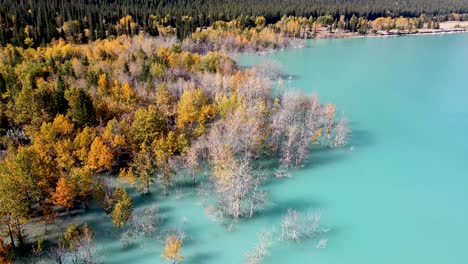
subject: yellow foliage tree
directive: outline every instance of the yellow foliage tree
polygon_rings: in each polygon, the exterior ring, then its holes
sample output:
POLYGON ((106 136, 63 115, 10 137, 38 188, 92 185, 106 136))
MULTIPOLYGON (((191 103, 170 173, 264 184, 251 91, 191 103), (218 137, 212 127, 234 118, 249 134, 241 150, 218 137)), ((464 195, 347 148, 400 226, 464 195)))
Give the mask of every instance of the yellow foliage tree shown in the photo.
POLYGON ((170 116, 173 114, 173 110, 172 103, 173 99, 171 94, 168 89, 166 84, 161 84, 158 88, 156 92, 156 102, 158 106, 159 106, 166 116, 170 116))
POLYGON ((147 194, 150 192, 150 188, 153 182, 156 175, 156 166, 154 162, 153 154, 149 150, 147 147, 142 147, 142 149, 136 156, 130 168, 126 169, 122 169, 119 175, 119 179, 121 179, 126 182, 133 185, 136 189, 143 192, 143 194, 147 194))
POLYGON ((116 228, 119 229, 123 227, 130 217, 133 211, 133 205, 131 197, 128 194, 124 188, 118 187, 116 188, 120 188, 118 197, 114 197, 116 203, 114 208, 112 212, 112 220, 116 228))
POLYGON ((88 208, 88 200, 91 196, 94 190, 93 181, 94 183, 93 175, 92 171, 87 167, 76 167, 71 169, 70 174, 70 183, 74 186, 76 199, 82 202, 86 209, 88 208))
POLYGON ((96 138, 96 133, 95 129, 88 127, 84 127, 83 130, 78 133, 73 141, 74 149, 73 155, 80 161, 84 163, 87 159, 88 154, 91 144, 93 143, 95 136, 96 138))
POLYGON ((180 239, 177 235, 168 235, 166 238, 165 246, 164 251, 161 257, 170 261, 173 263, 176 263, 184 258, 179 252, 182 245, 182 243, 180 239))
POLYGON ((65 139, 63 140, 57 141, 55 145, 55 149, 57 154, 56 161, 58 166, 61 170, 66 171, 70 168, 75 164, 75 159, 73 155, 73 142, 69 139, 65 139))
POLYGON ((214 107, 207 102, 207 97, 203 93, 202 89, 197 89, 193 90, 185 90, 182 95, 178 104, 177 119, 177 127, 182 130, 185 134, 190 135, 200 136, 205 132, 206 126, 206 122, 211 118, 214 113, 214 107))
POLYGON ((114 163, 114 159, 113 154, 110 148, 105 144, 100 136, 96 137, 91 145, 87 160, 87 166, 92 170, 96 172, 100 172, 106 169, 111 169, 114 163))
POLYGON ((75 197, 75 193, 74 186, 64 177, 59 178, 54 194, 53 192, 51 195, 52 201, 55 205, 60 206, 66 207, 68 211, 72 206, 73 208, 73 202, 75 197))
POLYGON ((155 139, 152 144, 153 152, 155 155, 156 164, 159 170, 162 177, 162 181, 164 189, 165 195, 168 195, 168 189, 171 183, 171 170, 169 162, 170 157, 175 154, 183 152, 185 148, 188 144, 186 138, 185 140, 185 135, 182 134, 177 137, 171 130, 166 137, 162 137, 155 139))
POLYGON ((98 92, 101 96, 105 96, 109 94, 109 86, 106 74, 102 74, 99 76, 98 83, 98 92))
POLYGON ((150 145, 154 139, 164 133, 167 129, 167 123, 162 112, 154 106, 150 106, 146 109, 141 108, 136 111, 134 116, 134 120, 130 128, 130 133, 133 138, 133 142, 135 147, 139 147, 143 144, 150 145))
POLYGON ((129 84, 128 82, 125 82, 122 87, 122 92, 121 96, 123 100, 124 101, 128 103, 134 100, 135 98, 135 93, 133 89, 129 84))

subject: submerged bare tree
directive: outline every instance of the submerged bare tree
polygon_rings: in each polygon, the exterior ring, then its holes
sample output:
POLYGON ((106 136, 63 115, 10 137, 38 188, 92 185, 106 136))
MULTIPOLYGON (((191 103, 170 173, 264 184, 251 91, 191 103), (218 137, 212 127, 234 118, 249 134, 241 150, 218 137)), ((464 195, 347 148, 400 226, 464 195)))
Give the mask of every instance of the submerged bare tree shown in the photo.
POLYGON ((64 264, 66 260, 67 251, 62 247, 58 246, 51 247, 48 253, 49 258, 52 263, 60 264, 64 264))
POLYGON ((348 137, 351 132, 351 131, 348 124, 348 120, 343 116, 335 126, 333 127, 332 132, 332 140, 330 145, 333 147, 340 147, 346 145, 348 137))
POLYGON ((276 100, 274 113, 272 117, 272 131, 271 142, 272 146, 280 155, 280 161, 281 167, 287 169, 291 167, 297 167, 303 164, 307 156, 313 136, 320 127, 320 118, 318 97, 314 96, 306 96, 293 93, 286 93, 276 100))
POLYGON ((254 249, 253 249, 249 252, 248 252, 245 263, 248 264, 257 264, 262 263, 264 258, 269 255, 270 248, 272 247, 273 243, 273 234, 270 230, 265 230, 260 233, 258 237, 258 241, 254 249))
POLYGON ((159 213, 159 209, 156 207, 151 207, 149 208, 142 208, 137 210, 133 213, 131 218, 129 222, 131 228, 133 232, 141 234, 142 236, 149 237, 153 236, 157 230, 161 225, 164 221, 166 216, 159 213))
POLYGON ((209 162, 212 172, 211 181, 211 185, 216 197, 216 204, 215 208, 225 216, 229 216, 235 219, 246 217, 252 217, 255 211, 261 210, 267 205, 267 196, 262 187, 268 176, 259 168, 254 159, 258 157, 261 149, 264 131, 261 115, 255 109, 239 109, 213 125, 207 138, 207 150, 209 154, 209 162))
POLYGON ((121 234, 120 240, 123 247, 128 247, 135 243, 143 237, 150 237, 154 236, 166 218, 166 216, 160 213, 158 207, 151 207, 147 208, 142 208, 135 210, 129 220, 129 225, 127 229, 121 234))
POLYGON ((267 194, 262 189, 262 185, 266 179, 264 174, 253 171, 251 166, 247 163, 234 163, 232 167, 226 169, 228 173, 232 175, 228 178, 215 178, 214 181, 217 204, 217 208, 222 211, 224 215, 228 215, 236 219, 243 217, 252 217, 255 211, 263 209, 267 203, 267 194))
POLYGON ((325 248, 328 240, 326 234, 329 230, 320 226, 321 214, 313 211, 308 211, 305 213, 300 213, 292 209, 288 209, 287 213, 283 216, 280 227, 279 233, 275 232, 274 228, 270 230, 264 230, 259 234, 257 243, 253 249, 247 253, 245 263, 248 264, 258 264, 263 262, 264 258, 270 254, 270 251, 276 242, 283 241, 291 241, 298 242, 305 239, 311 239, 315 244, 316 242, 315 248, 325 248), (278 236, 278 239, 273 239, 274 236, 278 236))
POLYGON ((299 167, 304 163, 308 155, 312 143, 321 144, 332 147, 339 147, 344 145, 350 131, 347 120, 344 116, 337 122, 335 115, 336 111, 336 106, 331 104, 321 105, 316 95, 308 96, 290 92, 281 95, 276 101, 274 112, 271 119, 271 136, 270 140, 272 147, 280 154, 280 170, 286 170, 292 167, 299 167))
POLYGON ((303 239, 320 239, 316 247, 324 247, 327 241, 326 234, 330 229, 323 228, 320 224, 321 214, 316 212, 310 211, 304 214, 299 213, 295 210, 289 208, 287 212, 283 217, 281 225, 281 230, 280 239, 282 240, 293 241, 297 242, 303 239))
POLYGON ((338 147, 345 144, 349 129, 345 118, 337 122, 335 117, 336 107, 330 104, 324 105, 320 103, 316 95, 308 96, 292 92, 284 93, 278 90, 278 96, 273 97, 268 74, 252 70, 241 77, 228 79, 220 75, 204 75, 200 81, 205 92, 219 107, 221 115, 209 128, 207 134, 195 140, 184 156, 185 167, 191 174, 192 182, 195 182, 196 172, 204 165, 211 170, 210 184, 204 183, 203 187, 211 187, 199 189, 199 193, 203 194, 203 204, 209 201, 210 194, 215 194, 216 207, 223 215, 237 219, 243 217, 252 217, 255 211, 263 209, 267 203, 267 196, 262 187, 268 177, 260 168, 262 158, 277 155, 281 164, 275 172, 276 177, 288 177, 288 169, 302 166, 306 160, 313 143, 334 147, 338 147))
POLYGON ((282 68, 281 64, 277 61, 267 59, 260 61, 260 63, 259 64, 255 66, 255 68, 262 77, 265 77, 269 79, 278 79, 280 76, 281 78, 282 68))
POLYGON ((203 165, 206 161, 208 157, 207 150, 208 143, 205 137, 201 137, 190 146, 182 158, 182 167, 187 171, 190 176, 193 187, 197 180, 197 176, 201 171, 203 169, 203 165))
POLYGON ((299 241, 301 235, 299 219, 299 215, 297 211, 290 209, 288 209, 287 213, 284 215, 281 224, 281 239, 284 240, 288 240, 299 241))
POLYGON ((49 263, 64 264, 73 263, 94 264, 103 263, 104 250, 94 241, 94 236, 90 228, 86 224, 82 226, 74 225, 69 226, 60 240, 60 242, 57 246, 51 247, 48 253, 48 257, 45 261, 45 263, 49 263))

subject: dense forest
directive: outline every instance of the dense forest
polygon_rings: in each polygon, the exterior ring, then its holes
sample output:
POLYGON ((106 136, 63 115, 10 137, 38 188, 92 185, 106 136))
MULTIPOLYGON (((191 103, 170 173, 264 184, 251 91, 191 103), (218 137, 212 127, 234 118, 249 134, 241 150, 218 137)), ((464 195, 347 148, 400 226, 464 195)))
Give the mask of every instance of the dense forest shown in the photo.
POLYGON ((103 0, 44 0, 34 1, 0 0, 0 45, 11 43, 18 46, 27 45, 38 45, 48 43, 51 39, 63 37, 66 30, 82 31, 87 28, 88 33, 81 36, 82 41, 92 40, 118 34, 114 26, 119 23, 120 19, 128 15, 133 16, 133 21, 125 21, 127 28, 133 22, 140 26, 131 28, 137 33, 141 30, 153 35, 158 35, 158 26, 170 26, 180 28, 179 32, 186 31, 193 31, 196 27, 207 26, 218 20, 228 21, 236 18, 247 26, 252 22, 251 17, 264 16, 268 24, 278 22, 282 17, 290 15, 308 17, 312 16, 331 15, 335 20, 343 15, 346 19, 350 19, 352 15, 361 16, 367 19, 372 19, 389 16, 394 17, 415 17, 425 14, 429 16, 438 16, 442 20, 451 19, 447 15, 454 13, 468 13, 468 3, 464 0, 452 0, 448 1, 436 0, 393 1, 379 0, 330 0, 297 1, 293 0, 283 1, 248 1, 244 0, 230 1, 180 1, 145 0, 131 1, 117 0, 113 1, 103 0), (64 26, 65 21, 69 23, 64 26))

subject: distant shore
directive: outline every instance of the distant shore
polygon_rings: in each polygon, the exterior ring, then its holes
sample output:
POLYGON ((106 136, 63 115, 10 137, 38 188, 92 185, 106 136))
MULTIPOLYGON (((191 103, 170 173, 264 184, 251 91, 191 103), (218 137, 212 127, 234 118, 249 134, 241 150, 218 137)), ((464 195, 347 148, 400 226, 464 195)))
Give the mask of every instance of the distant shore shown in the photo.
POLYGON ((371 31, 365 34, 361 34, 357 32, 343 31, 336 30, 332 32, 326 27, 322 27, 318 29, 315 33, 311 32, 306 32, 306 39, 338 39, 351 38, 374 37, 394 37, 398 36, 419 35, 432 35, 445 34, 464 33, 468 33, 468 21, 448 21, 446 22, 440 22, 440 29, 429 29, 427 28, 414 30, 410 31, 406 30, 395 30, 385 31, 381 30, 377 31, 371 31))

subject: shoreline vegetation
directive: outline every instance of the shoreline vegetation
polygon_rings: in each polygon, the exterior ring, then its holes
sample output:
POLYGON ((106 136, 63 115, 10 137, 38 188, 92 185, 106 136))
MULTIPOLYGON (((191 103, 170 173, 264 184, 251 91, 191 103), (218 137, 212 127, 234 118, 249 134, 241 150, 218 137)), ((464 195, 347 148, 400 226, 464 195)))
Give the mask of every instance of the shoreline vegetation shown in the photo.
MULTIPOLYGON (((346 119, 332 103, 321 103, 317 95, 305 95, 282 90, 280 66, 273 62, 265 62, 253 68, 241 69, 229 55, 244 52, 258 53, 299 46, 305 38, 346 37, 417 34, 430 34, 466 31, 468 15, 451 14, 446 16, 392 17, 377 17, 372 20, 354 15, 303 17, 283 16, 272 24, 263 16, 241 16, 235 19, 211 21, 208 27, 195 27, 195 17, 148 16, 144 25, 139 23, 140 18, 125 15, 101 30, 88 19, 67 19, 57 16, 52 32, 41 32, 33 20, 18 21, 14 16, 1 20, 4 25, 14 21, 22 27, 1 28, 0 73, 0 262, 11 264, 17 259, 51 263, 102 263, 103 257, 90 226, 85 223, 73 223, 73 212, 86 215, 91 203, 115 229, 124 249, 144 238, 155 237, 165 249, 161 257, 175 263, 183 259, 180 252, 186 234, 178 230, 163 229, 164 216, 155 208, 134 208, 135 196, 130 196, 129 187, 143 197, 158 192, 162 197, 173 195, 175 184, 179 181, 190 186, 198 195, 209 216, 226 225, 244 218, 252 218, 269 206, 265 183, 289 176, 288 171, 304 165, 312 146, 316 144, 326 148, 344 147, 351 130, 346 119), (69 224, 62 230, 48 231, 47 227, 60 220, 69 224), (266 170, 261 164, 269 161, 278 164, 271 170, 266 170), (273 92, 273 83, 278 83, 279 88, 273 92)), ((304 214, 291 209, 286 212, 281 224, 281 233, 267 231, 259 236, 259 245, 248 255, 248 263, 260 263, 267 253, 272 235, 278 235, 283 240, 317 239, 317 248, 325 247, 327 230, 319 226, 320 215, 312 212, 304 214)))
POLYGON ((373 30, 365 34, 361 34, 357 32, 351 32, 335 31, 331 32, 328 28, 324 27, 320 27, 315 34, 311 31, 307 32, 308 36, 305 38, 314 39, 337 39, 350 38, 373 37, 393 37, 415 35, 432 35, 445 34, 464 33, 468 33, 468 21, 448 21, 444 22, 439 22, 439 29, 429 29, 427 24, 424 28, 416 30, 401 30, 397 29, 389 30, 373 30))
POLYGON ((353 16, 347 20, 344 16, 334 20, 332 16, 308 17, 282 17, 280 21, 273 24, 267 25, 263 17, 251 18, 251 26, 243 29, 236 19, 228 22, 216 21, 211 27, 199 28, 181 43, 183 48, 195 52, 204 52, 209 49, 213 49, 228 53, 260 53, 273 51, 286 48, 303 47, 303 39, 329 39, 375 37, 385 37, 415 35, 462 33, 468 32, 468 21, 462 21, 466 15, 454 15, 453 19, 460 19, 460 21, 446 21, 438 22, 439 18, 429 18, 424 15, 418 18, 410 18, 400 17, 396 18, 386 17, 380 17, 373 20, 368 20, 363 17, 353 16))

